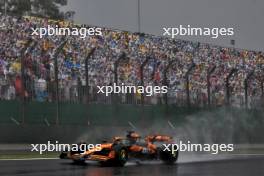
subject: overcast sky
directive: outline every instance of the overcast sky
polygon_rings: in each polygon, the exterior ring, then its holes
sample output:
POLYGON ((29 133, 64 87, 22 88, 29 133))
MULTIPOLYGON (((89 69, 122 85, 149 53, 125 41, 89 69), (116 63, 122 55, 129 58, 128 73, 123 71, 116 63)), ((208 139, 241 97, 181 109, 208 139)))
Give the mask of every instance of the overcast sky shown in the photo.
MULTIPOLYGON (((141 24, 141 31, 147 33, 158 35, 162 35, 163 32, 162 27, 176 27, 181 24, 185 25, 189 24, 195 27, 233 27, 236 35, 232 37, 221 37, 217 39, 211 39, 208 37, 187 37, 183 39, 213 43, 219 45, 230 46, 230 39, 236 39, 236 48, 244 48, 264 51, 264 0, 140 0, 141 24)), ((80 23, 131 31, 138 31, 138 0, 68 0, 68 5, 66 9, 70 9, 75 11, 75 21, 80 23)))

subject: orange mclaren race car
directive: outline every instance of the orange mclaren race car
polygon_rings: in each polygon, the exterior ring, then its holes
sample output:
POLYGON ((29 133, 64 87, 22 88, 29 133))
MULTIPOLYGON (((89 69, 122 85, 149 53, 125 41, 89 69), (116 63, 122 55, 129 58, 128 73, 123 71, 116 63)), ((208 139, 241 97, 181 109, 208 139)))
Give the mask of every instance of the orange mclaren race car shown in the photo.
POLYGON ((167 164, 171 164, 175 163, 178 157, 178 152, 173 153, 164 149, 163 144, 173 143, 171 136, 159 135, 152 135, 146 136, 143 140, 135 131, 129 131, 125 137, 114 137, 112 142, 105 142, 101 144, 99 148, 98 147, 90 148, 86 150, 72 151, 63 152, 59 155, 61 159, 71 159, 77 163, 83 163, 87 160, 98 161, 103 165, 124 166, 127 160, 161 160, 167 164))

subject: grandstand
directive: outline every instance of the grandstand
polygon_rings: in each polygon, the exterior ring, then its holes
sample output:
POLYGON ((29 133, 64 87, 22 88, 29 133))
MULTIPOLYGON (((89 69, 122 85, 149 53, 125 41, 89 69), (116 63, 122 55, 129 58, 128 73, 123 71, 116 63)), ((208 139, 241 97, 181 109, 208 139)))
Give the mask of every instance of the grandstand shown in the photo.
POLYGON ((202 107, 232 105, 230 106, 253 108, 263 106, 264 62, 264 52, 252 51, 243 49, 229 48, 191 41, 177 40, 145 34, 140 34, 103 28, 103 36, 91 36, 84 39, 74 36, 46 36, 41 39, 36 36, 31 36, 31 28, 41 27, 49 25, 70 26, 77 26, 70 23, 32 17, 25 17, 19 18, 8 16, 0 16, 0 36, 1 40, 0 47, 0 99, 8 101, 15 100, 26 102, 56 102, 87 103, 104 103, 109 104, 114 101, 118 103, 127 104, 174 104, 178 106, 197 106, 202 107), (168 85, 169 91, 168 95, 157 95, 150 97, 138 94, 120 95, 116 98, 112 96, 108 97, 96 93, 96 85, 109 85, 115 82, 130 85, 168 85), (66 40, 60 51, 57 46, 66 40))

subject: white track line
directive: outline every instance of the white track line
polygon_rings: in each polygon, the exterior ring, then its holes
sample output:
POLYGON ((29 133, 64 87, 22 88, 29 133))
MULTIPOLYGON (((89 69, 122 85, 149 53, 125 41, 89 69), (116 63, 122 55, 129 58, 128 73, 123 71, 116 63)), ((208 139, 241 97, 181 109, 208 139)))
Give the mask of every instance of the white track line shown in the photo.
POLYGON ((25 159, 0 159, 0 161, 19 161, 22 160, 20 161, 29 160, 56 160, 60 158, 27 158, 25 159))

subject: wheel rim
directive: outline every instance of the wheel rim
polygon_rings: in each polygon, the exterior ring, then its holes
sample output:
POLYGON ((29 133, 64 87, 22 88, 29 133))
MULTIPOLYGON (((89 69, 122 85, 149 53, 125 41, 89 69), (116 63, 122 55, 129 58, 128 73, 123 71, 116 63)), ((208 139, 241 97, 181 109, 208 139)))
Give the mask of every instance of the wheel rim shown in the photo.
POLYGON ((177 157, 177 152, 173 152, 172 155, 174 158, 177 157))
POLYGON ((120 159, 123 161, 127 160, 126 159, 126 152, 123 148, 120 152, 120 159))

